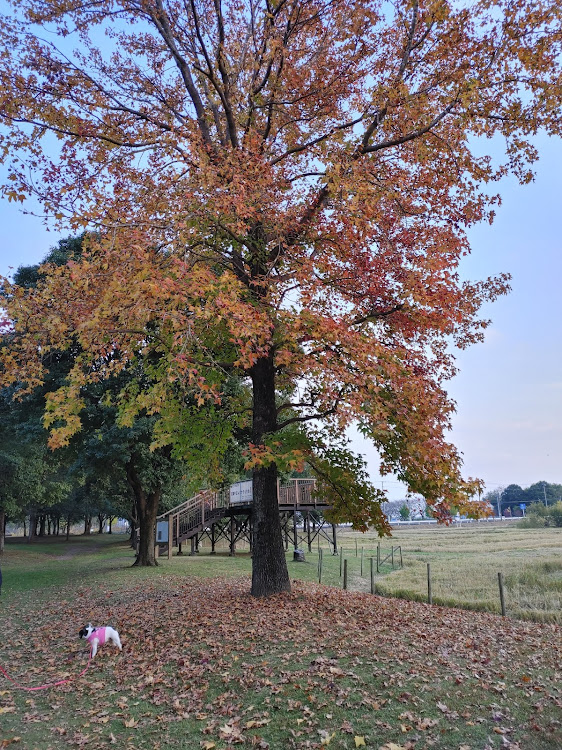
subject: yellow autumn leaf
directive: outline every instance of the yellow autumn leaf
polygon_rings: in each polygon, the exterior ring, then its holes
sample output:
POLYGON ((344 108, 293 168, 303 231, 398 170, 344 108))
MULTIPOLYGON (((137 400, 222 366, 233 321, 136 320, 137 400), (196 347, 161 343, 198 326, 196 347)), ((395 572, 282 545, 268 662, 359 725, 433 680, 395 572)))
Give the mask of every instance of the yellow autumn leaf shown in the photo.
POLYGON ((356 748, 363 746, 366 746, 365 740, 363 736, 355 736, 354 739, 356 748))

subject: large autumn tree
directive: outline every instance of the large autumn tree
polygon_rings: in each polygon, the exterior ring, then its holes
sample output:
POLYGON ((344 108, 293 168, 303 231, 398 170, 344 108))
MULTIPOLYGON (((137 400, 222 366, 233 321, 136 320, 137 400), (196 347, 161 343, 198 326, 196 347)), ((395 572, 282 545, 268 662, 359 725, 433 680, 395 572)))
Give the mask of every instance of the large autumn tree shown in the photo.
MULTIPOLYGON (((459 455, 445 438, 453 405, 442 386, 455 370, 449 343, 463 347, 481 338, 486 323, 477 318, 480 305, 506 290, 505 277, 470 284, 459 281, 458 262, 470 250, 466 233, 472 224, 493 219, 493 184, 510 170, 524 183, 536 154, 529 140, 539 128, 558 135, 561 127, 561 8, 558 0, 476 0, 467 5, 439 0, 104 0, 98 2, 17 0, 1 23, 0 116, 4 125, 0 152, 10 171, 5 194, 15 201, 35 192, 53 219, 73 228, 95 227, 97 235, 80 261, 52 271, 37 293, 12 293, 7 314, 17 322, 17 345, 5 356, 3 377, 36 386, 43 379, 41 356, 76 336, 83 351, 64 388, 52 394, 48 407, 55 446, 80 427, 80 390, 95 370, 94 361, 113 351, 112 371, 138 357, 157 357, 152 388, 139 395, 129 388, 119 402, 126 420, 138 409, 161 413, 159 444, 173 440, 183 397, 219 409, 225 380, 236 375, 251 384, 249 465, 253 466, 255 539, 252 592, 261 596, 289 588, 276 502, 277 469, 309 457, 328 486, 337 486, 347 469, 329 473, 333 439, 354 421, 381 451, 382 471, 394 471, 445 517, 450 503, 467 507, 473 486, 461 478, 459 455), (491 138, 495 148, 504 143, 506 158, 497 164, 485 153, 491 138)), ((358 526, 373 522, 385 530, 376 494, 356 492, 348 509, 346 494, 335 490, 336 514, 350 513, 358 526)))

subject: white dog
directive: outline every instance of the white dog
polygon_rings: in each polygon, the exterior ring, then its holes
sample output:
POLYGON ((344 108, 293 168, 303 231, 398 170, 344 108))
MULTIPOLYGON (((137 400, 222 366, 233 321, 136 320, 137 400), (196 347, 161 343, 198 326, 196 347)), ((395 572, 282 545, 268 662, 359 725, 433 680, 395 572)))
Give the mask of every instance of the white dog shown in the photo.
POLYGON ((79 637, 86 640, 91 644, 92 650, 92 658, 96 656, 98 647, 109 641, 110 641, 122 651, 122 646, 118 632, 116 630, 109 626, 97 628, 93 628, 92 624, 90 623, 79 631, 79 637))

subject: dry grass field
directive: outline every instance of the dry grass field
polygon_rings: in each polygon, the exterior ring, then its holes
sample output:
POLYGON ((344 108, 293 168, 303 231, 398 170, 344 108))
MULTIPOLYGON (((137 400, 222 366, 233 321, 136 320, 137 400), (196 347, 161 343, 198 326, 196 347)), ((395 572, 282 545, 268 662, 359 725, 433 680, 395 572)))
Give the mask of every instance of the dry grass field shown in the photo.
MULTIPOLYGON (((448 526, 401 526, 394 529, 392 538, 380 540, 373 532, 364 534, 344 528, 338 529, 338 546, 348 564, 348 590, 362 592, 370 592, 370 557, 376 557, 377 543, 381 544, 381 559, 390 554, 391 546, 402 548, 403 568, 393 570, 388 559, 375 579, 377 594, 427 602, 427 562, 431 565, 433 604, 501 613, 497 573, 503 574, 507 615, 511 618, 562 624, 562 528, 521 529, 517 521, 502 523, 478 523, 448 526), (361 572, 361 552, 363 548, 363 568, 361 572)), ((227 558, 227 543, 217 547, 222 553, 215 557, 210 556, 209 544, 203 541, 198 556, 184 557, 185 565, 197 575, 230 575, 240 570, 249 554, 247 545, 239 544, 237 558, 227 558)), ((291 544, 288 553, 291 578, 318 582, 318 541, 314 540, 310 554, 303 539, 298 542, 305 552, 306 563, 292 563, 291 544)), ((342 588, 342 554, 335 557, 331 554, 327 540, 322 540, 323 558, 322 584, 342 588)))
MULTIPOLYGON (((502 572, 505 584, 507 614, 515 618, 549 622, 562 622, 562 528, 525 529, 512 524, 471 524, 447 527, 423 526, 406 526, 395 529, 392 540, 382 540, 381 547, 389 549, 391 544, 401 545, 404 568, 377 578, 377 593, 423 601, 427 600, 427 562, 431 565, 433 603, 499 612, 498 572, 502 572)), ((346 532, 340 535, 340 542, 350 566, 350 588, 367 591, 370 584, 368 577, 368 566, 364 563, 364 577, 358 576, 360 549, 364 547, 364 557, 372 555, 379 539, 371 535, 346 532), (357 540, 359 556, 355 558, 355 544, 357 540)))

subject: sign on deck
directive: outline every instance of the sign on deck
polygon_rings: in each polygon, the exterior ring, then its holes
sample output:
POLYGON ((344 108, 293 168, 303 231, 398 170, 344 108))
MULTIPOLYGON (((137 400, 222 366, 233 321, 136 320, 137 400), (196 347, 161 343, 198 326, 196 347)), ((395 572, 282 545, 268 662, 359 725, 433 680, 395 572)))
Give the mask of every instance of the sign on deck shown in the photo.
POLYGON ((240 482, 230 485, 230 505, 247 505, 253 503, 253 484, 252 479, 240 482))

